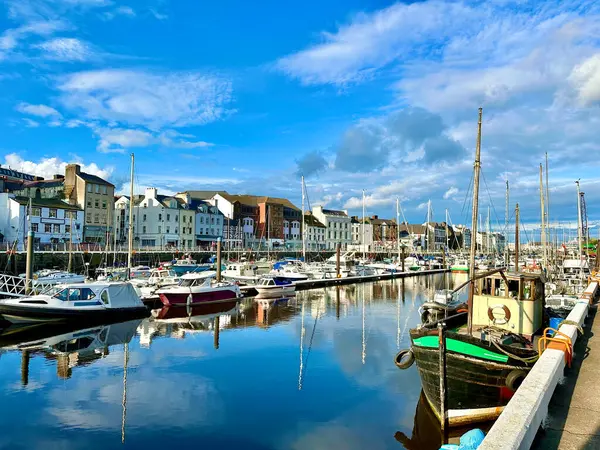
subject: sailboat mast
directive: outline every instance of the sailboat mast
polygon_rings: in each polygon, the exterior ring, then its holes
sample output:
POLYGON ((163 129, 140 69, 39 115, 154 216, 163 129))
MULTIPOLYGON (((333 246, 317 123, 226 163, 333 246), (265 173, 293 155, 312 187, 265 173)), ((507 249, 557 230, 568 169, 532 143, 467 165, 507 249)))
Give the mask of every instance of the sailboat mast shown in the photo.
POLYGON ((431 252, 431 235, 430 231, 431 211, 431 201, 429 198, 427 206, 427 250, 431 252))
POLYGON ((361 227, 362 237, 361 242, 362 240, 363 260, 364 262, 365 258, 365 208, 365 191, 363 188, 362 193, 362 223, 361 227))
POLYGON ((445 234, 446 246, 446 250, 444 251, 449 251, 449 242, 448 223, 448 210, 446 207, 445 214, 445 234))
POLYGON ((70 226, 69 233, 70 231, 69 242, 68 265, 67 272, 71 273, 72 269, 72 242, 73 236, 72 229, 73 225, 72 216, 73 212, 69 210, 70 222, 70 226))
POLYGON ((267 225, 267 250, 268 258, 270 261, 270 209, 268 203, 266 205, 267 225))
POLYGON ((581 267, 582 255, 582 219, 581 202, 580 187, 579 180, 576 181, 577 197, 577 202, 578 222, 577 226, 578 232, 578 251, 579 263, 581 267))
POLYGON ((547 267, 546 238, 545 208, 544 199, 543 173, 543 168, 540 162, 539 170, 540 192, 541 221, 541 236, 542 256, 543 266, 545 270, 547 267))
POLYGON ((520 245, 519 226, 519 218, 520 214, 519 205, 517 202, 515 212, 515 272, 519 272, 519 249, 520 245))
POLYGON ((399 203, 399 199, 397 196, 396 201, 396 234, 397 244, 398 262, 400 262, 401 254, 400 233, 400 218, 399 203))
POLYGON ((508 238, 509 208, 509 182, 510 181, 506 180, 506 184, 505 207, 505 231, 506 235, 505 242, 505 264, 508 271, 510 262, 510 255, 508 243, 508 238))
POLYGON ((129 215, 128 244, 128 257, 127 261, 128 273, 128 277, 130 276, 130 272, 132 267, 133 243, 133 223, 134 189, 134 155, 135 154, 131 153, 131 159, 130 182, 130 192, 129 215))
POLYGON ((545 155, 546 165, 545 169, 546 187, 546 217, 547 239, 550 244, 550 248, 547 252, 548 263, 550 263, 551 256, 553 252, 552 251, 552 240, 550 227, 549 208, 550 201, 549 200, 549 173, 548 158, 548 154, 546 151, 545 155))
POLYGON ((305 191, 304 176, 302 176, 301 179, 302 201, 302 220, 301 224, 302 244, 302 254, 304 262, 306 262, 306 238, 305 234, 306 230, 305 225, 305 191))
POLYGON ((472 214, 472 221, 471 242, 469 266, 469 279, 471 280, 469 288, 468 305, 468 335, 472 334, 473 299, 474 295, 475 287, 473 279, 475 275, 475 261, 477 242, 477 221, 479 212, 478 209, 478 200, 480 171, 481 165, 480 161, 481 147, 482 108, 479 108, 478 115, 478 128, 476 146, 476 153, 474 165, 474 178, 473 191, 472 214))

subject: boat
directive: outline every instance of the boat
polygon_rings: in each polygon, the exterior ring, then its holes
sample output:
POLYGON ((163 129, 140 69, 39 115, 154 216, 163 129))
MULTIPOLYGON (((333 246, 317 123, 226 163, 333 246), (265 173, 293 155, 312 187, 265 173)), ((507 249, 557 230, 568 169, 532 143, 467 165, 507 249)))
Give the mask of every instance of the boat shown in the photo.
POLYGON ((310 277, 306 273, 300 272, 305 269, 300 261, 282 261, 275 264, 269 274, 277 277, 281 279, 286 279, 290 281, 295 281, 306 280, 310 277))
POLYGON ((198 273, 189 273, 182 276, 178 286, 170 286, 156 291, 161 301, 165 306, 180 305, 188 305, 204 303, 211 303, 227 301, 241 297, 241 292, 238 285, 230 282, 218 282, 212 279, 214 275, 208 272, 202 272, 198 273))
MULTIPOLYGON (((466 312, 459 312, 439 321, 426 323, 410 330, 411 349, 398 352, 395 362, 400 369, 405 369, 415 362, 420 376, 424 394, 431 408, 442 423, 447 420, 449 426, 458 426, 496 419, 526 377, 539 355, 533 345, 535 335, 542 331, 545 293, 543 275, 539 273, 505 272, 502 267, 477 275, 475 271, 475 246, 472 246, 468 265, 470 269, 469 280, 460 287, 469 286, 469 297, 466 312), (441 411, 440 384, 439 324, 445 336, 446 358, 446 393, 445 410, 441 411)), ((481 119, 482 112, 480 108, 475 162, 472 219, 471 233, 477 236, 478 194, 480 167, 481 119)), ((519 212, 517 203, 516 212, 516 234, 518 243, 518 222, 519 212)), ((519 261, 518 244, 515 248, 515 260, 519 261)))
POLYGON ((258 275, 258 268, 256 264, 245 262, 241 262, 239 263, 231 263, 227 264, 225 270, 223 270, 221 275, 225 279, 247 283, 255 284, 260 278, 260 275, 258 275))
MULTIPOLYGON (((32 285, 40 284, 44 286, 67 283, 83 283, 86 279, 85 275, 81 275, 58 270, 46 269, 36 271, 33 275, 32 285)), ((25 278, 25 274, 20 274, 20 278, 25 278)))
POLYGON ((92 283, 71 283, 57 286, 54 292, 18 298, 0 300, 0 316, 10 323, 20 323, 54 321, 75 321, 124 320, 131 318, 143 317, 147 316, 147 310, 130 283, 124 282, 96 282, 92 283))
POLYGON ((444 318, 457 313, 462 309, 466 310, 467 305, 458 298, 458 292, 448 289, 435 291, 433 300, 423 303, 419 308, 419 312, 422 324, 431 323, 436 322, 444 318))
POLYGON ((450 271, 453 273, 460 273, 469 272, 469 264, 467 260, 463 259, 457 259, 450 267, 450 271))
POLYGON ((265 297, 266 295, 278 297, 293 294, 296 288, 295 284, 287 278, 283 278, 276 276, 265 276, 259 280, 257 284, 254 287, 260 296, 265 297))
POLYGON ((223 314, 235 314, 238 310, 239 303, 237 299, 232 300, 219 303, 210 303, 191 306, 184 308, 179 307, 165 306, 161 309, 153 310, 151 313, 155 322, 164 323, 186 324, 203 323, 223 314))
POLYGON ((162 263, 161 265, 172 270, 178 275, 182 275, 186 273, 195 272, 200 272, 204 271, 209 270, 214 266, 210 263, 204 264, 197 263, 197 261, 191 258, 189 254, 181 258, 172 260, 172 261, 162 263))

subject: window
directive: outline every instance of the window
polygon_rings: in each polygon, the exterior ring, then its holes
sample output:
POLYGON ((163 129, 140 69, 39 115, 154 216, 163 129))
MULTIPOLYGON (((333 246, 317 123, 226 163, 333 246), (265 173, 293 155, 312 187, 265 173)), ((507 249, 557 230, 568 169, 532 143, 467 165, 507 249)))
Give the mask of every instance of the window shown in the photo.
POLYGON ((159 221, 162 221, 162 214, 159 213, 158 218, 159 221))
POLYGON ((91 223, 91 215, 87 214, 89 215, 86 215, 86 223, 91 223))
POLYGON ((95 191, 98 195, 100 192, 100 185, 95 185, 95 191))
POLYGON ((169 221, 170 221, 170 214, 167 214, 166 216, 166 220, 169 221))
POLYGON ((143 221, 145 222, 147 219, 147 215, 145 214, 143 214, 143 221))
POLYGON ((33 232, 38 232, 38 223, 31 223, 31 228, 33 232))
POLYGON ((45 224, 44 228, 44 232, 47 233, 51 233, 51 224, 45 224))
POLYGON ((166 229, 166 233, 170 233, 170 229, 167 225, 166 229))
POLYGON ((101 299, 104 304, 108 304, 109 302, 109 298, 108 291, 106 290, 104 290, 101 295, 101 299))
POLYGON ((99 200, 97 199, 96 198, 94 202, 95 208, 99 208, 99 200))
POLYGON ((93 191, 93 184, 89 183, 88 185, 87 183, 87 191, 88 193, 92 193, 93 191))
POLYGON ((60 225, 58 224, 54 224, 53 228, 53 232, 56 233, 60 233, 60 225))
POLYGON ((31 210, 31 215, 36 217, 40 217, 41 215, 41 209, 38 207, 33 207, 31 210))
POLYGON ((202 215, 200 218, 200 223, 203 224, 204 222, 204 218, 202 215))
POLYGON ((86 205, 87 203, 87 207, 90 208, 92 207, 92 203, 91 199, 88 199, 86 205))
POLYGON ((105 209, 107 208, 107 204, 106 200, 103 200, 102 203, 102 208, 105 209))
POLYGON ((97 212, 94 216, 94 223, 99 223, 99 215, 97 212))
POLYGON ((214 224, 214 218, 215 217, 211 218, 211 223, 214 224))
POLYGON ((66 226, 65 224, 65 233, 70 233, 71 229, 71 227, 68 223, 66 226))
POLYGON ((57 209, 53 208, 51 209, 49 209, 49 217, 52 218, 57 218, 57 209))
POLYGON ((216 220, 216 224, 219 225, 220 222, 218 221, 220 220, 217 216, 216 220))
POLYGON ((143 233, 146 233, 146 226, 143 226, 143 233))
POLYGON ((158 226, 158 232, 159 234, 163 231, 161 231, 161 226, 158 226))
POLYGON ((102 187, 102 194, 107 195, 107 187, 108 186, 104 185, 102 187))
POLYGON ((72 288, 70 289, 64 289, 55 294, 53 297, 58 299, 62 301, 81 301, 92 300, 95 296, 94 292, 89 288, 72 288))
POLYGON ((106 224, 106 216, 103 214, 101 217, 101 222, 102 224, 106 224))
POLYGON ((175 232, 176 235, 178 233, 178 229, 176 227, 174 232, 175 232))

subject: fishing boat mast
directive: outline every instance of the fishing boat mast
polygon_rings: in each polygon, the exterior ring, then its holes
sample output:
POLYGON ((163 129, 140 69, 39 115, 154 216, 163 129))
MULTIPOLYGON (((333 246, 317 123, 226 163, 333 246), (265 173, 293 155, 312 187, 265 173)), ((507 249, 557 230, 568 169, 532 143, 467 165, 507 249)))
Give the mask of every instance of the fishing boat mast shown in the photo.
POLYGON ((478 201, 480 171, 481 165, 480 160, 481 146, 482 109, 480 106, 478 113, 478 128, 476 146, 476 153, 474 165, 474 180, 473 189, 472 220, 471 243, 469 265, 469 280, 470 278, 468 301, 468 322, 467 326, 468 334, 472 335, 472 330, 473 302, 475 286, 473 279, 475 275, 475 261, 477 241, 477 237, 478 201))
POLYGON ((135 154, 131 153, 131 159, 130 182, 130 191, 129 214, 128 244, 128 257, 127 261, 128 273, 128 279, 131 275, 132 262, 133 248, 133 217, 134 195, 134 155, 135 154))
POLYGON ((540 162, 539 170, 540 192, 541 221, 541 236, 542 256, 543 266, 544 270, 547 270, 547 263, 546 240, 546 229, 545 214, 546 214, 544 198, 543 173, 543 168, 540 162))

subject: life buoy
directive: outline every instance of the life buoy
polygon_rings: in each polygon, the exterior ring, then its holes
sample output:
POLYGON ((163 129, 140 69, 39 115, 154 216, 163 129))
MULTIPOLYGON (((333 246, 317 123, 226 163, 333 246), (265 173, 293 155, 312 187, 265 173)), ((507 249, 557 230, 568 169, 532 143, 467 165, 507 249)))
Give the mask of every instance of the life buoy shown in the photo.
POLYGON ((395 364, 399 369, 404 370, 410 368, 413 364, 415 360, 414 355, 412 349, 406 349, 399 351, 395 358, 395 364))
POLYGON ((509 373, 506 379, 505 383, 507 387, 513 391, 513 392, 517 390, 524 380, 528 373, 522 370, 516 369, 509 373))
POLYGON ((488 317, 494 325, 504 325, 508 323, 511 317, 511 313, 509 309, 506 305, 502 304, 496 304, 498 305, 493 305, 488 308, 488 317), (494 311, 500 309, 504 312, 504 317, 498 317, 494 315, 494 311))

